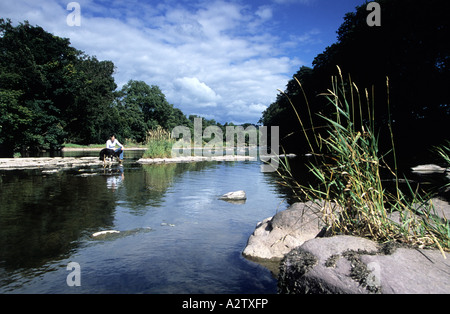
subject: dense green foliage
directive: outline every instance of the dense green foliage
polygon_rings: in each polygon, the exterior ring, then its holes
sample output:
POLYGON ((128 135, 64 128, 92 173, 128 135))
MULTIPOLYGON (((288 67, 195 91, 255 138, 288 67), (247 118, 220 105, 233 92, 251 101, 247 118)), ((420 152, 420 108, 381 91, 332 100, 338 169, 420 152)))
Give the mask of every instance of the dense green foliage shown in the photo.
MULTIPOLYGON (((279 94, 277 99, 263 114, 261 121, 264 125, 279 125, 283 144, 288 150, 307 151, 310 147, 305 140, 297 118, 286 96, 291 99, 308 132, 312 126, 311 119, 318 128, 323 122, 317 115, 329 116, 334 110, 325 98, 316 96, 325 92, 330 84, 330 77, 338 73, 336 66, 341 68, 345 77, 351 76, 363 95, 367 92, 373 96, 377 105, 375 109, 375 116, 370 118, 376 122, 376 129, 380 131, 380 147, 391 145, 387 123, 391 119, 398 148, 410 148, 416 152, 418 147, 423 148, 442 143, 443 139, 448 138, 448 127, 450 120, 450 98, 447 91, 450 80, 450 47, 447 40, 450 36, 450 21, 448 17, 449 7, 445 1, 433 0, 425 2, 417 0, 379 0, 381 7, 381 27, 368 27, 366 20, 369 13, 364 5, 356 8, 356 12, 348 13, 338 31, 337 42, 316 57, 313 63, 313 68, 302 67, 288 84, 285 92, 279 94), (387 99, 388 95, 390 99, 390 116, 388 110, 387 99), (389 93, 385 84, 389 76, 389 93), (300 81, 302 89, 296 80, 300 81)), ((366 113, 363 120, 369 119, 366 113)))
MULTIPOLYGON (((72 47, 69 40, 52 35, 40 27, 30 25, 27 21, 14 27, 10 20, 0 19, 0 155, 12 156, 14 152, 48 150, 60 149, 64 143, 88 144, 105 142, 113 132, 123 142, 145 143, 151 130, 163 129, 170 130, 176 126, 183 125, 193 128, 194 116, 186 117, 183 112, 168 102, 159 87, 154 85, 150 86, 142 81, 131 80, 118 91, 113 76, 115 68, 111 61, 100 61, 72 47)), ((203 120, 203 129, 212 124, 224 127, 213 120, 203 120)))
POLYGON ((114 97, 113 93, 116 88, 113 77, 114 66, 112 62, 98 60, 94 57, 90 57, 70 46, 69 40, 57 37, 45 31, 40 27, 34 27, 26 22, 15 27, 8 21, 0 19, 0 143, 2 150, 9 154, 15 150, 59 149, 66 140, 84 143, 95 142, 106 136, 112 130, 105 127, 108 122, 105 115, 114 97))
POLYGON ((150 86, 142 81, 136 81, 130 80, 121 90, 116 93, 117 96, 115 101, 114 112, 117 117, 115 121, 115 132, 122 138, 130 139, 135 142, 145 142, 149 131, 157 129, 159 125, 164 129, 171 129, 179 125, 186 125, 190 123, 181 110, 168 103, 163 93, 158 86, 150 86))

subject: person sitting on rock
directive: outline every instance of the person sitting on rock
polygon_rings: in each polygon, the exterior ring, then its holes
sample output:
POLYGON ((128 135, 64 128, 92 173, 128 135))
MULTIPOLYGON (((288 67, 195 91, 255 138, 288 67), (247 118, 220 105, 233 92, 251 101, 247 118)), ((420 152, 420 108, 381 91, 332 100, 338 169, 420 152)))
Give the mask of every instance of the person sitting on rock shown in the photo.
POLYGON ((106 148, 114 150, 117 152, 121 151, 120 156, 120 163, 124 162, 123 161, 124 146, 116 139, 114 133, 106 143, 106 148), (116 149, 116 145, 120 147, 116 149))

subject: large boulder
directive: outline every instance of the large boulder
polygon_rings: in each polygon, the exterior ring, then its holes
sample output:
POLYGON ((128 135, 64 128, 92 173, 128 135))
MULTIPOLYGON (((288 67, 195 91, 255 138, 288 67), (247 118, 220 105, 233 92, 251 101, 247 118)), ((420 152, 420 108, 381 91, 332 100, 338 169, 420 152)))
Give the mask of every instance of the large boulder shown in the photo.
POLYGON ((431 214, 434 214, 442 219, 450 219, 450 203, 443 199, 437 198, 433 198, 428 202, 434 206, 434 212, 431 214))
POLYGON ((263 259, 280 260, 289 252, 306 241, 315 238, 321 233, 324 226, 322 219, 322 205, 311 202, 305 203, 295 203, 289 208, 278 213, 273 217, 268 218, 263 221, 258 223, 255 230, 249 239, 243 253, 245 257, 255 260, 263 259))
POLYGON ((337 236, 328 238, 317 238, 306 242, 292 251, 281 261, 278 288, 280 293, 327 293, 360 294, 377 293, 398 294, 421 293, 450 293, 450 283, 449 278, 450 260, 444 258, 440 251, 403 248, 390 245, 380 246, 374 242, 367 239, 349 236, 337 236))

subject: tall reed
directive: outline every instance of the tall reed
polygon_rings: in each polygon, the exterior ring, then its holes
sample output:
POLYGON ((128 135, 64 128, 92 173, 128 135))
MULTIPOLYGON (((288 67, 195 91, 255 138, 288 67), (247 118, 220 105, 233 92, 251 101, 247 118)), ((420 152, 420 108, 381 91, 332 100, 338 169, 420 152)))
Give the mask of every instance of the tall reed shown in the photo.
POLYGON ((157 129, 148 131, 147 138, 146 140, 148 144, 148 148, 145 152, 143 156, 145 158, 166 158, 171 157, 172 153, 172 148, 175 142, 171 137, 171 133, 159 126, 157 129))
MULTIPOLYGON (((429 196, 423 196, 408 184, 410 195, 406 195, 398 188, 399 184, 396 160, 393 169, 386 163, 385 156, 380 155, 375 123, 375 107, 373 95, 374 89, 369 92, 366 88, 362 97, 356 84, 349 79, 345 81, 339 68, 339 76, 332 77, 332 87, 325 93, 320 95, 327 98, 335 113, 331 116, 318 115, 326 125, 326 133, 313 132, 310 139, 293 103, 289 100, 296 113, 315 159, 307 167, 317 180, 317 184, 306 186, 296 180, 292 174, 287 160, 280 160, 280 164, 284 166, 279 173, 283 180, 283 184, 291 188, 301 200, 308 199, 320 204, 322 209, 320 214, 327 226, 329 234, 347 234, 365 237, 381 242, 394 240, 414 245, 436 247, 444 254, 450 247, 450 229, 448 220, 439 218, 435 215, 433 205, 429 201, 429 196), (388 191, 383 184, 380 169, 386 169, 395 179, 397 190, 393 193, 388 191), (312 143, 318 143, 316 150, 312 143)), ((388 153, 395 155, 395 148, 392 140, 392 150, 388 153)), ((390 133, 393 138, 391 125, 389 122, 390 133)), ((308 110, 311 124, 313 120, 308 110)))

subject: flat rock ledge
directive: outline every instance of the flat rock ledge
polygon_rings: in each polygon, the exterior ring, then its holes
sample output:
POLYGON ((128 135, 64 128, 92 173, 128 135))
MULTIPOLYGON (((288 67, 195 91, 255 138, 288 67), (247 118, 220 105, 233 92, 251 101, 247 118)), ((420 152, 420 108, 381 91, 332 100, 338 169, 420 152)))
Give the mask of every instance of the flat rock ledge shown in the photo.
POLYGON ((427 250, 385 246, 381 247, 376 243, 367 239, 349 236, 336 236, 328 238, 317 238, 310 240, 288 253, 281 262, 278 283, 278 292, 284 294, 369 294, 373 293, 382 294, 450 294, 450 259, 445 259, 439 250, 427 250))
POLYGON ((210 157, 200 156, 177 157, 163 158, 140 158, 137 162, 141 164, 151 164, 174 163, 190 163, 194 162, 217 161, 255 161, 256 158, 249 156, 235 155, 233 156, 214 156, 210 157))
POLYGON ((55 157, 51 158, 0 158, 0 170, 32 169, 47 169, 68 168, 75 167, 94 166, 103 165, 103 162, 97 157, 83 157, 79 158, 69 157, 55 157))
MULTIPOLYGON (((104 163, 97 157, 42 157, 38 158, 0 158, 0 170, 36 169, 53 169, 77 167, 100 166, 104 163)), ((175 163, 187 163, 207 161, 253 161, 257 159, 249 156, 238 156, 228 156, 206 157, 200 156, 167 158, 141 159, 136 162, 143 164, 152 164, 175 163)), ((113 164, 118 163, 114 159, 113 164)))

